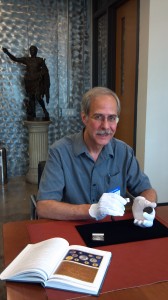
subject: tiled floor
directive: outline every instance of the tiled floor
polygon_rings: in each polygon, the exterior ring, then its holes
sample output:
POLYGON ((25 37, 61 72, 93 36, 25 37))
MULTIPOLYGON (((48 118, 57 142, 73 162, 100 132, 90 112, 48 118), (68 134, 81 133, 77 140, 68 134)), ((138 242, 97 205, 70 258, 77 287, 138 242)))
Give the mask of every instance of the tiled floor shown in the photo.
MULTIPOLYGON (((14 178, 9 179, 7 184, 3 186, 4 185, 0 185, 0 272, 4 269, 3 262, 3 249, 2 228, 2 224, 7 222, 19 220, 30 219, 30 195, 32 194, 36 194, 37 192, 37 185, 35 184, 31 184, 26 182, 25 177, 18 177, 14 178)), ((0 300, 6 300, 6 297, 4 285, 2 281, 0 281, 0 300)))

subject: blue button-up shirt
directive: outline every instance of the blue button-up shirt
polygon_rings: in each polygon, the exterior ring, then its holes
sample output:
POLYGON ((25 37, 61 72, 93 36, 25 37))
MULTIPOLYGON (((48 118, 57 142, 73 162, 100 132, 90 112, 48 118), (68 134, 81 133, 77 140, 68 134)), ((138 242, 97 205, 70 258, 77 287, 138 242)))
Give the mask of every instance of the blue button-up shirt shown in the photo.
POLYGON ((104 192, 111 192, 119 188, 121 196, 126 197, 126 190, 136 197, 143 191, 152 187, 147 176, 141 171, 137 160, 134 155, 132 148, 125 143, 114 138, 105 146, 103 148, 96 162, 93 159, 90 155, 83 139, 83 131, 66 137, 64 137, 56 142, 50 147, 48 157, 40 183, 40 185, 37 197, 38 200, 56 200, 74 204, 96 203, 104 192))

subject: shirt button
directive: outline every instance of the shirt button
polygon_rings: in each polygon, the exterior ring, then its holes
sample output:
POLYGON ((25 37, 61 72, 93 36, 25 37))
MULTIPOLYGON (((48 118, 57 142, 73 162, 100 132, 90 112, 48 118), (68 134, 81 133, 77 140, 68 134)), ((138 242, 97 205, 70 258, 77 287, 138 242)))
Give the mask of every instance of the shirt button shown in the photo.
POLYGON ((95 182, 93 185, 94 186, 96 186, 95 182))

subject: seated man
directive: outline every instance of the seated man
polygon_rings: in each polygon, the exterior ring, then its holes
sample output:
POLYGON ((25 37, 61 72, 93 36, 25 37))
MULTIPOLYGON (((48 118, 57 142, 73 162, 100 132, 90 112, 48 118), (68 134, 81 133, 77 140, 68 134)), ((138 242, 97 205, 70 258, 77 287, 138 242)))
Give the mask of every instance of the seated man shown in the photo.
POLYGON ((141 170, 132 150, 126 143, 114 138, 120 113, 120 102, 116 94, 112 91, 103 87, 95 87, 87 92, 83 97, 81 105, 81 117, 85 128, 80 132, 63 138, 57 141, 50 147, 48 157, 42 177, 37 197, 37 212, 39 217, 61 220, 77 220, 93 218, 97 220, 103 219, 106 215, 117 216, 122 216, 125 210, 126 198, 125 200, 127 190, 135 197, 132 208, 134 217, 134 224, 144 227, 149 227, 153 225, 153 220, 155 216, 155 211, 157 195, 155 191, 151 186, 149 179, 141 170), (144 208, 148 206, 152 208, 152 213, 143 212, 144 208))

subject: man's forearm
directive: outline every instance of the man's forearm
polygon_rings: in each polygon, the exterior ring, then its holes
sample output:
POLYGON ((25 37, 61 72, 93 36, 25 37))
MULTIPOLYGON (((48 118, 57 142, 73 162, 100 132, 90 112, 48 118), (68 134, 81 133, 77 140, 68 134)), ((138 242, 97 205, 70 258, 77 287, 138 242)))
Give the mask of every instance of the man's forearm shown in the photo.
POLYGON ((81 220, 90 219, 89 211, 90 205, 88 204, 79 204, 81 205, 74 204, 70 204, 56 201, 52 200, 45 200, 41 201, 37 201, 37 213, 39 218, 45 218, 59 220, 81 220))
POLYGON ((152 202, 157 202, 157 194, 155 190, 153 189, 149 189, 144 191, 139 195, 145 197, 146 199, 152 202))

